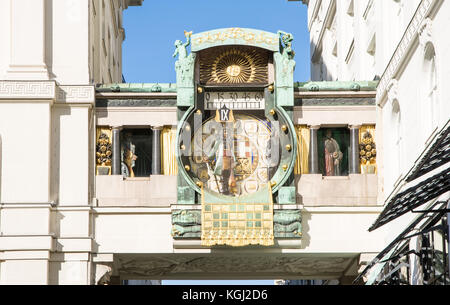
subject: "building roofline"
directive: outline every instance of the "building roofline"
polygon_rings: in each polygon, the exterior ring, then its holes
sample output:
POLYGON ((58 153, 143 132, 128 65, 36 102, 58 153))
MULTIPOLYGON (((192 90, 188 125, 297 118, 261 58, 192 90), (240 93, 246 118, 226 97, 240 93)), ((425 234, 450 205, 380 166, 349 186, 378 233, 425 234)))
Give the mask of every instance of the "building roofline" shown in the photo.
MULTIPOLYGON (((363 95, 367 93, 371 94, 375 94, 377 89, 378 81, 351 81, 345 82, 322 81, 318 82, 294 82, 294 92, 302 95, 309 94, 309 92, 314 95, 321 95, 321 93, 317 94, 317 92, 323 92, 323 94, 341 92, 352 92, 356 95, 363 95)), ((111 84, 99 84, 95 87, 97 92, 136 92, 145 93, 152 92, 173 93, 177 93, 177 88, 176 83, 113 83, 111 84)))

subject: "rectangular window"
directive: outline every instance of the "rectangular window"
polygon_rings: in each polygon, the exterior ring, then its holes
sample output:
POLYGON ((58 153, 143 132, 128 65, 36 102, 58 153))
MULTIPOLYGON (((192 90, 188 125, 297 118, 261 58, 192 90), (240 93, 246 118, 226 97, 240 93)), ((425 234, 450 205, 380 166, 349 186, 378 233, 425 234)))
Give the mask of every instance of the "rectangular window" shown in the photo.
POLYGON ((150 129, 123 129, 121 132, 121 147, 122 175, 126 177, 149 177, 151 174, 152 135, 150 129))

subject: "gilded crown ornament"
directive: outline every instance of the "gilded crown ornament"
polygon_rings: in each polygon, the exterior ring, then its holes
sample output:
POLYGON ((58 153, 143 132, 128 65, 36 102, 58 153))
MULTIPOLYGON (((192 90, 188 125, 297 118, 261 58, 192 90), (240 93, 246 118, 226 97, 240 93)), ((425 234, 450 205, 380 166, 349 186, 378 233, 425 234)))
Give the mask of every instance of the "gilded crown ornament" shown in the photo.
POLYGON ((372 136, 369 132, 365 132, 363 135, 361 142, 359 146, 360 150, 360 163, 364 165, 370 163, 374 163, 376 160, 377 151, 376 150, 376 145, 372 136))
POLYGON ((111 163, 112 149, 110 140, 107 134, 103 133, 99 136, 99 137, 97 141, 97 150, 96 154, 97 158, 97 165, 103 166, 107 166, 111 165, 111 163))

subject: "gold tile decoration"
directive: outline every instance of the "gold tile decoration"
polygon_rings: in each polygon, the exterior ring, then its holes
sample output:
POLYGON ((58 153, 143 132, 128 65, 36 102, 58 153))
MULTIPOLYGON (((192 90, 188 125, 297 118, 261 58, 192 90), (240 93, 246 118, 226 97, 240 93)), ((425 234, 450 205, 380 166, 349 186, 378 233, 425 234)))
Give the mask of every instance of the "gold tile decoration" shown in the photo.
POLYGON ((269 246, 274 245, 273 220, 273 204, 270 186, 269 187, 270 197, 270 202, 258 203, 240 203, 236 202, 222 203, 205 202, 204 192, 202 187, 202 221, 201 244, 203 246, 226 245, 236 247, 252 245, 258 245, 269 246))

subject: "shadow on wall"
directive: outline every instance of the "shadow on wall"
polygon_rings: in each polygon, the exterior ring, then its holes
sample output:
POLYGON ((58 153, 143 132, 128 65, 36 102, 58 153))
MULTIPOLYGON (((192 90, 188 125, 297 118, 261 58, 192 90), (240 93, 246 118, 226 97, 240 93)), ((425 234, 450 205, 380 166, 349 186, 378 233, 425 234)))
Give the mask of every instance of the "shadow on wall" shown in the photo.
POLYGON ((57 109, 52 112, 52 124, 51 147, 52 161, 50 166, 51 174, 51 198, 55 203, 58 202, 59 204, 60 186, 60 162, 63 151, 61 145, 61 122, 64 116, 71 116, 71 109, 64 107, 57 107, 57 109))

